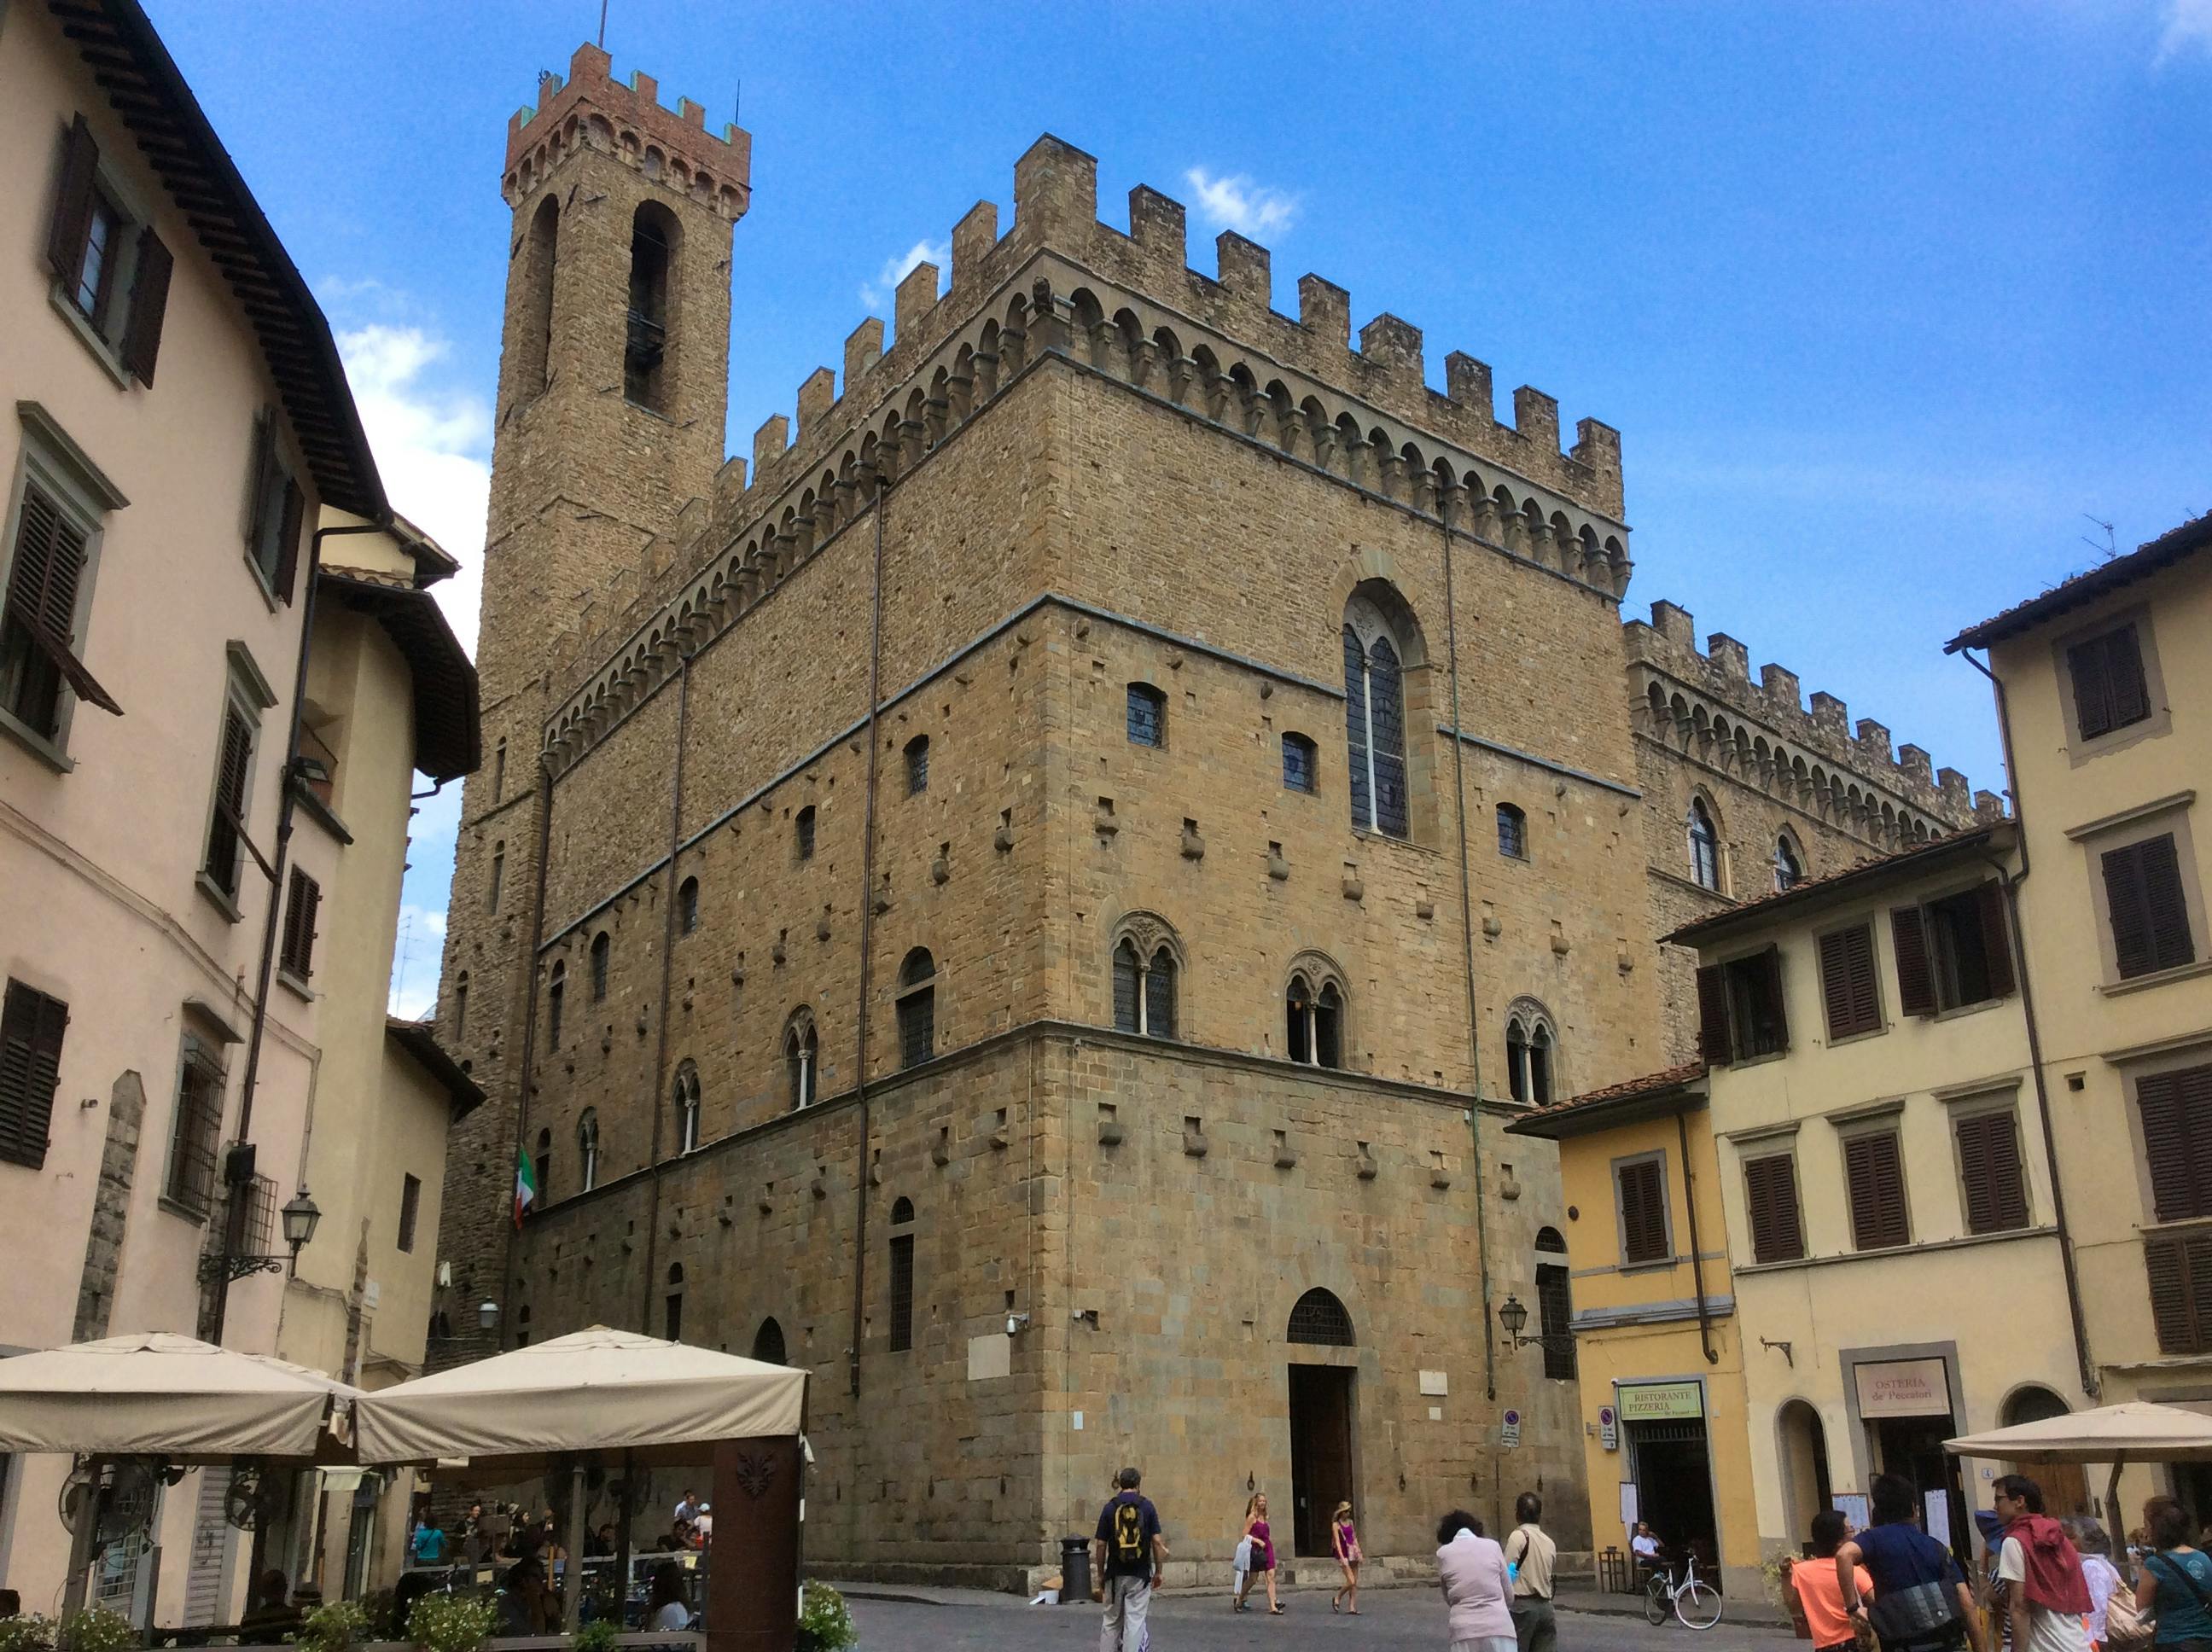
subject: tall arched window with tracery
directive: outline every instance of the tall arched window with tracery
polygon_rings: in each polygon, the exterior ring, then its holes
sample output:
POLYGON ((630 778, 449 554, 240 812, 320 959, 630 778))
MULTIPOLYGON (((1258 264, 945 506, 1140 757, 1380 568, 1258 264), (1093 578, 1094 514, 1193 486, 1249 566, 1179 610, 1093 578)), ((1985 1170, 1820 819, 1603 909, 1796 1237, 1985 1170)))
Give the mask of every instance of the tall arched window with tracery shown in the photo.
POLYGON ((1390 624, 1373 601, 1356 595, 1347 605, 1342 632, 1346 682, 1350 790, 1354 829, 1401 839, 1410 835, 1403 649, 1390 624))
POLYGON ((1285 1053, 1292 1062, 1324 1068, 1342 1067, 1342 1029, 1345 996, 1341 981, 1334 967, 1314 954, 1297 959, 1285 993, 1285 1053))
POLYGON ((1686 824, 1690 864, 1693 881, 1702 887, 1718 892, 1721 888, 1720 838, 1712 813, 1702 797, 1692 799, 1686 824))
POLYGON ((700 1078, 696 1065, 687 1060, 679 1066, 674 1080, 672 1101, 676 1114, 678 1152, 685 1155, 696 1151, 701 1142, 702 1101, 700 1078))
POLYGON ((1786 892, 1802 880, 1804 875, 1802 858, 1788 835, 1784 833, 1778 837, 1773 855, 1774 886, 1777 892, 1786 892))
POLYGON ((1111 957, 1115 1027, 1121 1032, 1170 1040, 1177 1037, 1180 961, 1171 930, 1152 914, 1130 914, 1116 926, 1111 957))
POLYGON ((1547 1011, 1531 1000, 1521 1000, 1508 1011, 1506 1048, 1510 1092, 1515 1101, 1535 1106, 1546 1105, 1555 1098, 1557 1036, 1547 1011))
POLYGON ((599 1128, 595 1108, 586 1108, 579 1119, 577 1133, 579 1155, 580 1191, 588 1192, 596 1187, 599 1159, 599 1128))
POLYGON ((794 1111, 812 1105, 817 1098, 818 1038, 811 1011, 803 1007, 794 1012, 787 1023, 782 1046, 788 1081, 790 1106, 794 1111))

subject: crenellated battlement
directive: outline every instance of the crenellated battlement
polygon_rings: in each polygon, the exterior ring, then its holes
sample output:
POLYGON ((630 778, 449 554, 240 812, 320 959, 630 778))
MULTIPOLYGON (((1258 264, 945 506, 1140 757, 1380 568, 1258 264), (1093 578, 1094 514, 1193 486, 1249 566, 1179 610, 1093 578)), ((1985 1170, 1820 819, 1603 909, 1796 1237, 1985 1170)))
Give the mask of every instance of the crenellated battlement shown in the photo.
POLYGON ((1724 633, 1712 633, 1699 650, 1692 614, 1668 600, 1654 601, 1650 621, 1627 620, 1623 627, 1631 692, 1643 732, 1763 787, 1779 790, 1824 815, 1837 814, 1900 843, 2003 817, 2002 800, 1990 792, 1973 793, 1965 775, 1949 768, 1932 773, 1929 753, 1911 744, 1893 750, 1891 729, 1869 717, 1852 726, 1844 701, 1821 690, 1803 701, 1798 675, 1776 664, 1765 664, 1753 681, 1747 645, 1724 633))
POLYGON ((705 203, 732 222, 744 216, 750 200, 750 133, 726 123, 718 137, 707 130, 704 106, 685 97, 672 112, 659 103, 658 81, 639 70, 626 84, 612 79, 611 55, 587 43, 573 53, 567 81, 550 70, 541 74, 538 104, 522 107, 509 118, 501 194, 512 206, 530 192, 564 154, 580 143, 614 156, 705 203))

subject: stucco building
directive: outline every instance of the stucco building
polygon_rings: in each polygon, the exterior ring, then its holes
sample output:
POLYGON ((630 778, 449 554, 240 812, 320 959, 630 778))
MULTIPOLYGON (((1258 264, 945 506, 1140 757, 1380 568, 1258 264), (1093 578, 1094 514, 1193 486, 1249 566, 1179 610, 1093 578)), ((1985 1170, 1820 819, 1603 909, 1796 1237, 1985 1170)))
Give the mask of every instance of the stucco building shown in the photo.
MULTIPOLYGON (((2041 1066, 2033 1076, 2053 1119, 2067 1213, 2066 1242, 2085 1316, 2087 1357, 2102 1401, 2141 1398, 2212 1411, 2212 926, 2205 901, 2212 865, 2200 790, 2212 756, 2212 519, 2200 518, 1960 634, 1950 648, 1987 650, 2022 832, 2017 896, 2041 1066)), ((2198 1467, 2130 1471, 2122 1493, 2128 1523, 2139 1518, 2140 1497, 2156 1488, 2183 1495, 2200 1519, 2212 1516, 2212 1483, 2198 1467)))
MULTIPOLYGON (((422 588, 454 568, 439 549, 392 520, 325 319, 140 9, 126 1, 0 8, 0 131, 10 183, 0 194, 0 390, 13 410, 0 424, 0 880, 11 905, 0 941, 0 1355, 137 1330, 181 1331, 350 1373, 422 1361, 434 1263, 428 1227, 409 1257, 389 1244, 409 1176, 422 1182, 434 1223, 447 1118, 468 1081, 426 1056, 427 1033, 387 1036, 383 1007, 415 768, 458 778, 476 751, 473 673, 422 588), (295 1278, 245 1266, 285 1255, 279 1207, 306 1195, 323 1215, 295 1278), (372 1321, 361 1296, 380 1285, 397 1318, 372 1321)), ((274 1487, 245 1507, 220 1473, 197 1471, 161 1487, 132 1472, 149 1495, 96 1571, 102 1598, 128 1608, 157 1598, 165 1621, 232 1621, 254 1552, 292 1572, 312 1569, 313 1501, 274 1487)), ((66 1460, 0 1461, 0 1582, 41 1612, 59 1600, 69 1540, 56 1514, 66 1460)))
POLYGON ((1524 386, 1498 422, 1488 367, 1456 352, 1431 389, 1419 329, 1384 314, 1353 334, 1346 291, 1306 275, 1295 318, 1274 311, 1267 251, 1226 234, 1209 276, 1188 267, 1183 208, 1148 188, 1131 193, 1127 232, 1099 222, 1092 158, 1048 137, 1016 163, 1012 223, 982 202, 952 228, 950 274, 922 264, 899 285, 892 337, 869 319, 738 459, 722 458, 729 261, 750 188, 750 143, 586 47, 510 123, 501 189, 514 214, 480 641, 489 759, 466 792, 439 1029, 490 1098, 455 1134, 444 1238, 456 1306, 496 1301, 508 1343, 603 1320, 812 1367, 808 1556, 846 1569, 1015 1579, 1047 1564, 1128 1456, 1176 1521, 1178 1571, 1226 1561, 1249 1487, 1274 1492, 1296 1555, 1327 1552, 1319 1522, 1347 1494, 1374 1556, 1424 1556, 1439 1505, 1498 1512, 1540 1483, 1571 1548, 1587 1531, 1576 1384, 1497 1345, 1490 1311, 1511 1290, 1528 1299, 1539 1231, 1564 1220, 1553 1150, 1498 1134, 1519 1108, 1681 1058, 1692 1035, 1689 978, 1653 938, 1738 896, 1970 821, 1966 783, 1771 666, 1754 686, 1742 647, 1668 604, 1624 628, 1629 561, 1619 436, 1524 386), (514 1221, 519 1163, 535 1196, 514 1221))

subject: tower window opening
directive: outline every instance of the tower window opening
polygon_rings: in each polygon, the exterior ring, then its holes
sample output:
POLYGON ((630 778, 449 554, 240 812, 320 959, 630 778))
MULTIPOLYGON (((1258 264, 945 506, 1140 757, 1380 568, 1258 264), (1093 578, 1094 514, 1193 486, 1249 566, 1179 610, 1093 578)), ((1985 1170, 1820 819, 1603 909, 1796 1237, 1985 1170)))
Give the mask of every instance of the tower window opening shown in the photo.
POLYGON ((634 221, 624 351, 624 396, 629 402, 658 413, 665 413, 665 363, 669 317, 668 285, 676 237, 672 219, 654 203, 641 206, 634 221))

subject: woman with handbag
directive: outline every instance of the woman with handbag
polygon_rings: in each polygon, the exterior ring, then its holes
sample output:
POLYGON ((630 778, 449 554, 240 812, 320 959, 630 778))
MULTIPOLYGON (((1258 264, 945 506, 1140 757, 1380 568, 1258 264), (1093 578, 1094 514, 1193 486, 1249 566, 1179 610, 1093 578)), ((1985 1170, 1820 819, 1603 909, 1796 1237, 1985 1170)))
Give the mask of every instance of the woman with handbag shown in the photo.
MULTIPOLYGON (((2127 1595, 2123 1579, 2110 1558, 2110 1540, 2099 1521, 2083 1515, 2062 1521, 2081 1557, 2084 1576, 2091 1594, 2092 1610, 2084 1624, 2094 1647, 2101 1649, 2112 1643, 2109 1609, 2114 1595, 2127 1595)), ((2138 1647, 2148 1643, 2147 1634, 2134 1642, 2138 1647)), ((2124 1599, 2124 1617, 2128 1604, 2124 1599)))
POLYGON ((2144 1557, 2133 1597, 2137 1609, 2154 1614, 2156 1623, 2153 1644, 2158 1652, 2212 1652, 2212 1558, 2191 1546, 2192 1525, 2185 1510, 2171 1498, 2158 1498, 2146 1510, 2152 1548, 2144 1557))

